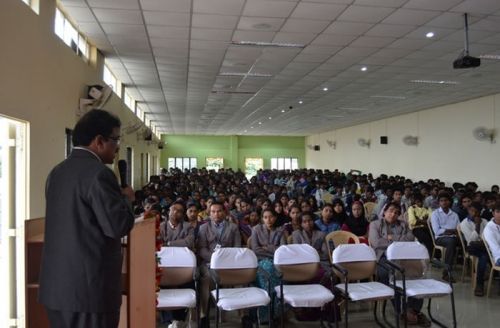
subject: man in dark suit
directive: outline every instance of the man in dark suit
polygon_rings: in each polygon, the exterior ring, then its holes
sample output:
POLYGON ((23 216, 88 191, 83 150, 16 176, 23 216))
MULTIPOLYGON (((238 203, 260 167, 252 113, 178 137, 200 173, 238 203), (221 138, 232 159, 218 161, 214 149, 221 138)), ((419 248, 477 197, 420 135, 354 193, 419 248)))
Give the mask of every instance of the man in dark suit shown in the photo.
POLYGON ((120 122, 118 118, 104 110, 92 110, 83 116, 77 123, 73 132, 73 140, 74 148, 70 156, 51 171, 46 181, 46 212, 45 235, 40 281, 40 289, 39 300, 46 308, 49 320, 52 328, 114 328, 118 326, 121 301, 121 273, 122 259, 120 238, 128 234, 134 223, 134 218, 130 204, 134 199, 134 193, 131 187, 120 189, 116 176, 105 164, 112 164, 119 147, 120 129, 120 122))

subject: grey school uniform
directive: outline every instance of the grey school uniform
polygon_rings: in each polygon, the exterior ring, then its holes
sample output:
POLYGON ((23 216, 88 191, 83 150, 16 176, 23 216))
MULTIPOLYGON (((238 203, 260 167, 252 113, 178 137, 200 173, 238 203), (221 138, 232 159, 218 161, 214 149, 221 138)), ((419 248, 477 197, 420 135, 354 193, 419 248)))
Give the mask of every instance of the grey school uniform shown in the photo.
POLYGON ((211 256, 214 251, 216 246, 219 245, 222 247, 241 247, 241 238, 238 226, 237 225, 226 220, 223 220, 221 228, 217 228, 214 222, 210 221, 200 227, 197 244, 198 255, 203 263, 210 263, 211 256))
POLYGON ((321 261, 328 261, 328 249, 326 244, 325 239, 326 234, 318 230, 313 230, 311 238, 305 231, 301 230, 297 230, 292 233, 292 244, 307 244, 315 248, 319 255, 321 261))
POLYGON ((194 251, 194 230, 192 226, 187 222, 183 222, 177 225, 174 229, 169 222, 170 221, 166 221, 161 223, 160 228, 160 233, 165 246, 187 247, 194 251))
POLYGON ((392 235, 392 241, 413 241, 414 237, 406 222, 404 221, 397 220, 392 225, 388 224, 384 218, 371 222, 369 228, 369 242, 371 246, 375 251, 378 259, 380 259, 387 249, 391 242, 387 238, 388 235, 392 235))
POLYGON ((280 246, 286 244, 286 239, 284 233, 283 227, 274 228, 273 230, 269 230, 264 224, 259 224, 252 228, 252 232, 250 246, 257 256, 259 260, 266 258, 273 258, 275 250, 280 246))

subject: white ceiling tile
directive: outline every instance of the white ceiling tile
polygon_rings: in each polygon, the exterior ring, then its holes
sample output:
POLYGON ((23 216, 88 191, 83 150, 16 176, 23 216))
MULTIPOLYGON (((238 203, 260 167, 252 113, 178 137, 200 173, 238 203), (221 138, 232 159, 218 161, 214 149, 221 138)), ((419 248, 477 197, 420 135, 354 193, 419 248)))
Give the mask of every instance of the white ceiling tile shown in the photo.
POLYGON ((232 30, 215 29, 199 28, 192 28, 191 31, 191 39, 196 40, 196 39, 201 40, 205 40, 226 41, 231 41, 231 39, 233 32, 232 30))
POLYGON ((400 24, 417 25, 421 25, 426 23, 440 14, 440 12, 436 11, 421 10, 411 9, 398 9, 389 16, 383 20, 383 23, 390 24, 400 24))
POLYGON ((183 49, 187 50, 189 46, 189 42, 186 38, 185 40, 180 39, 164 38, 160 38, 152 37, 151 36, 150 41, 153 47, 160 47, 172 49, 183 49))
POLYGON ((237 29, 240 30, 244 30, 269 31, 273 31, 275 32, 279 30, 285 21, 286 20, 282 18, 262 17, 256 17, 244 16, 240 18, 237 29))
POLYGON ((357 6, 354 5, 347 8, 336 20, 342 21, 346 21, 368 23, 376 23, 380 22, 385 18, 391 14, 394 10, 393 8, 379 7, 357 6))
POLYGON ((141 12, 137 10, 130 10, 108 9, 94 9, 94 13, 100 23, 111 23, 134 24, 143 24, 141 12))
POLYGON ((218 15, 202 14, 192 13, 192 26, 195 27, 215 28, 230 29, 234 29, 238 22, 239 16, 218 15))
MULTIPOLYGON (((118 1, 114 0, 87 0, 88 3, 90 7, 97 8, 120 9, 129 9, 138 10, 139 8, 138 1, 136 0, 122 0, 118 1)), ((66 4, 67 1, 63 1, 63 5, 66 4)), ((84 1, 78 0, 82 3, 84 1)))
POLYGON ((287 1, 276 1, 256 0, 251 1, 247 1, 244 8, 243 15, 244 16, 269 17, 280 17, 284 18, 288 17, 297 4, 295 2, 287 1))
POLYGON ((135 37, 140 36, 138 37, 146 38, 146 31, 143 25, 117 24, 113 24, 105 23, 101 25, 107 35, 121 35, 135 37))
MULTIPOLYGON (((428 26, 455 29, 463 28, 464 24, 464 20, 463 13, 457 13, 445 12, 430 21, 426 25, 428 26)), ((468 23, 472 25, 472 24, 481 19, 476 16, 469 16, 468 23)))
POLYGON ((275 32, 257 31, 248 31, 238 30, 234 33, 232 41, 241 41, 262 42, 271 42, 274 37, 276 33, 275 32))
POLYGON ((500 2, 495 0, 466 0, 458 5, 450 9, 450 11, 462 13, 468 13, 473 15, 476 14, 485 14, 487 15, 493 12, 500 10, 500 2))
POLYGON ((314 45, 336 46, 345 46, 351 43, 358 36, 352 35, 345 35, 325 34, 324 33, 320 35, 311 43, 314 45))
POLYGON ((65 8, 70 7, 88 7, 86 3, 81 1, 82 0, 60 0, 60 4, 65 8))
POLYGON ((361 36, 355 40, 349 45, 352 47, 383 47, 395 41, 395 38, 385 37, 383 37, 361 36))
POLYGON ((473 24, 469 25, 469 29, 470 31, 477 30, 482 30, 489 31, 500 32, 500 16, 488 16, 473 24))
POLYGON ((407 0, 357 0, 353 3, 356 5, 367 6, 373 6, 386 7, 397 8, 402 6, 407 0))
POLYGON ((335 57, 339 56, 341 57, 362 58, 366 57, 380 50, 378 49, 380 48, 368 47, 346 47, 336 53, 335 57))
POLYGON ((322 20, 315 20, 297 19, 289 18, 283 26, 281 30, 283 32, 293 32, 314 33, 318 33, 323 31, 330 23, 330 21, 322 20))
POLYGON ((433 0, 411 0, 404 4, 403 8, 414 9, 432 10, 445 11, 453 7, 464 0, 441 0, 437 1, 433 0))
POLYGON ((456 29, 444 28, 435 27, 427 25, 420 27, 409 33, 405 36, 406 38, 419 39, 423 39, 434 42, 439 40, 443 38, 456 31, 456 29), (434 37, 432 38, 427 38, 426 35, 429 31, 434 33, 434 37))
POLYGON ((393 42, 392 44, 388 45, 388 48, 395 48, 411 50, 415 50, 420 49, 427 45, 431 43, 432 41, 428 39, 416 39, 406 38, 402 38, 393 42))
POLYGON ((339 14, 343 12, 347 5, 316 3, 300 2, 294 10, 290 17, 294 18, 298 18, 318 20, 332 20, 336 19, 339 14))
POLYGON ((279 43, 289 43, 302 44, 306 45, 310 43, 312 40, 316 38, 317 34, 315 33, 297 33, 281 32, 277 32, 273 40, 274 42, 279 43))
POLYGON ((362 35, 367 31, 374 26, 374 24, 368 23, 347 22, 335 21, 323 32, 330 34, 349 35, 362 35))
POLYGON ((415 30, 416 26, 410 25, 402 25, 382 24, 377 24, 364 34, 368 36, 389 37, 401 37, 414 30, 415 30))
MULTIPOLYGON (((139 0, 143 10, 157 11, 161 11, 180 12, 189 13, 191 9, 191 1, 181 0, 139 0)), ((114 0, 109 0, 112 1, 121 2, 122 0, 118 1, 114 0)), ((133 0, 136 1, 138 0, 133 0)))
POLYGON ((196 13, 207 14, 230 15, 240 15, 244 2, 244 0, 193 0, 193 12, 196 13))
POLYGON ((161 38, 187 39, 189 36, 189 28, 183 27, 166 26, 154 25, 147 25, 147 30, 150 37, 161 38))
POLYGON ((65 10, 71 19, 79 23, 97 23, 97 22, 92 12, 89 8, 85 7, 69 7, 65 10))
POLYGON ((143 13, 146 24, 155 25, 177 26, 180 27, 189 27, 190 18, 188 13, 163 12, 159 11, 144 11, 143 13))

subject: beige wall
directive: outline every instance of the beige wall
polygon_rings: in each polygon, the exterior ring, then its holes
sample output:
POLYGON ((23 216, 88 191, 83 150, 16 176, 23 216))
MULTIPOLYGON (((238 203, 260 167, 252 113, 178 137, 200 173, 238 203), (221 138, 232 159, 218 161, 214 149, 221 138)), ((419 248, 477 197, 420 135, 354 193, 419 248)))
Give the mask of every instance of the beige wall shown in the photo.
POLYGON ((404 175, 413 179, 439 178, 448 183, 472 181, 476 181, 482 189, 488 188, 493 184, 500 184, 500 140, 493 144, 488 141, 479 141, 474 138, 472 133, 475 128, 481 126, 500 130, 500 94, 497 94, 468 101, 457 103, 368 123, 309 136, 306 141, 306 145, 320 144, 320 152, 306 148, 306 166, 314 168, 347 170, 352 169, 359 169, 366 172, 404 175), (401 141, 405 135, 419 136, 419 146, 407 146, 401 141), (358 138, 371 138, 371 145, 370 149, 360 147, 357 142, 358 138), (335 151, 327 145, 326 140, 335 140, 337 144, 335 151), (389 144, 380 145, 380 137, 384 135, 388 136, 389 144))
MULTIPOLYGON (((76 114, 79 98, 84 95, 85 85, 101 83, 102 57, 99 56, 96 67, 86 63, 72 52, 53 32, 55 8, 55 0, 40 0, 40 15, 36 14, 20 0, 0 0, 0 41, 2 45, 0 53, 0 114, 28 122, 30 130, 29 152, 30 160, 29 183, 30 191, 29 218, 44 216, 44 183, 50 169, 65 157, 65 128, 72 128, 77 120, 76 114)), ((123 138, 120 154, 120 158, 125 158, 125 147, 132 146, 134 150, 134 167, 135 187, 139 187, 140 167, 138 163, 141 153, 150 153, 157 156, 158 150, 155 144, 148 145, 143 141, 139 141, 135 133, 123 138)), ((137 119, 122 103, 118 97, 113 96, 105 108, 118 115, 124 125, 137 119)))

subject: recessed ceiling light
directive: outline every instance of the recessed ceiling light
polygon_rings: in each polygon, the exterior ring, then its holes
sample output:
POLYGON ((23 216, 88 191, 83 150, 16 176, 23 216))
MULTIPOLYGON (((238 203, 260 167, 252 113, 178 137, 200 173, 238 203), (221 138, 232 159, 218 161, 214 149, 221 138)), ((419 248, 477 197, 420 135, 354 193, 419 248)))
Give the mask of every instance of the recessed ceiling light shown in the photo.
POLYGON ((303 101, 301 100, 300 99, 298 103, 300 104, 303 104, 303 101))
POLYGON ((327 87, 323 87, 323 91, 328 91, 328 88, 327 87))
POLYGON ((246 131, 248 130, 244 130, 244 133, 248 132, 246 131))
POLYGON ((272 120, 272 117, 268 117, 269 120, 272 120))
POLYGON ((455 81, 436 80, 411 80, 408 82, 415 83, 432 84, 437 84, 454 85, 459 84, 459 82, 455 81))
POLYGON ((364 67, 361 67, 361 71, 367 71, 367 67, 366 66, 362 66, 364 67))
POLYGON ((500 55, 488 54, 483 54, 485 55, 480 55, 479 58, 483 59, 487 59, 500 60, 500 55))
POLYGON ((248 46, 269 47, 274 47, 295 48, 304 48, 305 46, 304 44, 288 43, 284 43, 266 42, 246 41, 232 41, 231 45, 248 46))
POLYGON ((249 128, 253 129, 255 127, 252 126, 249 128))
POLYGON ((259 125, 262 125, 262 122, 258 122, 259 125))
POLYGON ((426 35, 427 38, 431 38, 434 37, 435 33, 434 35, 434 32, 428 32, 426 35))
POLYGON ((283 109, 280 111, 283 113, 285 113, 285 110, 283 109))

